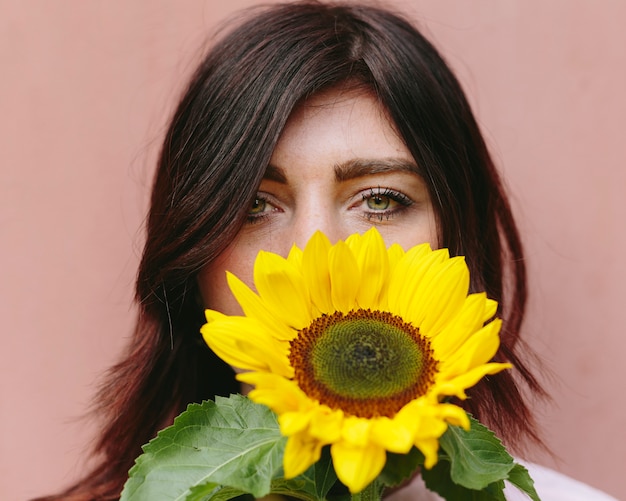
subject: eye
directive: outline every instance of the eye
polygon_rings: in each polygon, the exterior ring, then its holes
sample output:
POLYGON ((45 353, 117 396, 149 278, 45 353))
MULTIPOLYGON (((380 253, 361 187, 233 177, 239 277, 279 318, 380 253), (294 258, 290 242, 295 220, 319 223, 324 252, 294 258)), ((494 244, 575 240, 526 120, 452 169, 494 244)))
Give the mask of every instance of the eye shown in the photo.
POLYGON ((374 194, 366 199, 367 205, 368 208, 374 210, 384 210, 388 209, 392 201, 388 195, 374 194))
POLYGON ((361 194, 362 202, 360 207, 364 214, 364 217, 370 220, 374 217, 380 221, 388 220, 413 204, 413 200, 403 193, 399 191, 388 188, 372 188, 361 194))
POLYGON ((269 200, 264 194, 257 194, 257 195, 251 204, 248 211, 247 218, 249 223, 257 223, 266 218, 271 216, 272 213, 279 210, 274 202, 269 200))
POLYGON ((267 202, 265 199, 257 197, 253 202, 252 205, 249 210, 248 214, 249 216, 253 216, 264 212, 266 208, 267 202))

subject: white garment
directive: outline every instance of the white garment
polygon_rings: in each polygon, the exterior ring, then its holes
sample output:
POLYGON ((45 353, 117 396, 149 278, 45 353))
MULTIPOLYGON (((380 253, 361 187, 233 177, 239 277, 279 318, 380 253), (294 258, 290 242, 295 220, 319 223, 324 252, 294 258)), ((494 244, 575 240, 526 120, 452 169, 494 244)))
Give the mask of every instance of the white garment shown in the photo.
MULTIPOLYGON (((524 462, 517 460, 527 468, 535 484, 535 488, 542 501, 617 501, 617 499, 585 484, 548 468, 536 464, 524 462)), ((387 501, 442 501, 441 497, 426 488, 421 478, 417 478, 407 486, 397 491, 387 498, 387 501)), ((529 501, 530 499, 527 495, 513 486, 508 485, 505 489, 505 494, 507 501, 529 501)))
MULTIPOLYGON (((523 463, 526 467, 535 483, 535 488, 542 501, 617 501, 617 499, 588 485, 546 467, 531 463, 523 463)), ((529 498, 523 493, 513 486, 508 486, 505 491, 507 501, 528 501, 529 498)))

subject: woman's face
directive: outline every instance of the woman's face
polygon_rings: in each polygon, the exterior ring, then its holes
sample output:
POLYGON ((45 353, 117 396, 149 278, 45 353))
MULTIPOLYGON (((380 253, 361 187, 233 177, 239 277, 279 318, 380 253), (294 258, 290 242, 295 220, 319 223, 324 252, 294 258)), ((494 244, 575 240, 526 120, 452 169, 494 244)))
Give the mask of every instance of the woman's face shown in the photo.
POLYGON ((258 251, 262 249, 286 256, 294 243, 302 248, 317 229, 323 231, 333 243, 353 233, 362 233, 372 226, 376 226, 388 244, 397 243, 406 249, 420 243, 429 242, 434 248, 439 244, 435 215, 426 184, 420 176, 414 160, 386 117, 386 112, 370 94, 360 90, 333 89, 313 96, 296 109, 288 121, 273 154, 255 200, 249 211, 248 221, 226 250, 200 273, 199 284, 205 306, 229 314, 242 314, 227 285, 225 271, 232 272, 253 288, 253 264, 258 251))

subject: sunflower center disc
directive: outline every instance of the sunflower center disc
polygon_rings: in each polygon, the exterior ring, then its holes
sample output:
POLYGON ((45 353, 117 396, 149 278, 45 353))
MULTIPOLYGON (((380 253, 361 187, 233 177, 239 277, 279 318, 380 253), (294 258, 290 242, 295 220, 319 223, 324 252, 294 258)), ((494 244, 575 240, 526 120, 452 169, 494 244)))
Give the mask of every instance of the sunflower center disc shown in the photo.
POLYGON ((392 416, 411 400, 425 393, 432 384, 436 366, 428 340, 420 335, 419 330, 391 313, 358 309, 345 314, 339 312, 317 318, 291 342, 290 361, 294 368, 296 381, 307 395, 334 409, 340 409, 349 414, 363 417, 392 416))

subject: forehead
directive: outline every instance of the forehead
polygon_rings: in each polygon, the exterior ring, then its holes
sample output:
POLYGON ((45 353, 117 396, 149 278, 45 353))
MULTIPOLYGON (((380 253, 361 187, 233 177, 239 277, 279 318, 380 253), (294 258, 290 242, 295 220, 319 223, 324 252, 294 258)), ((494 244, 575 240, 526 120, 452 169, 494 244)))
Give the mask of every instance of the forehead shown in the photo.
POLYGON ((395 126, 390 118, 388 113, 384 106, 369 87, 346 84, 341 84, 319 92, 301 101, 293 110, 288 120, 285 128, 304 121, 310 122, 323 121, 331 119, 357 120, 364 119, 381 122, 381 124, 395 130, 395 126))
POLYGON ((390 119, 386 110, 372 92, 367 89, 336 87, 311 96, 296 107, 288 120, 276 146, 272 160, 273 165, 282 160, 291 161, 302 161, 313 158, 319 163, 340 163, 355 158, 397 158, 407 162, 414 161, 390 119))

